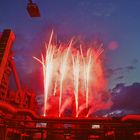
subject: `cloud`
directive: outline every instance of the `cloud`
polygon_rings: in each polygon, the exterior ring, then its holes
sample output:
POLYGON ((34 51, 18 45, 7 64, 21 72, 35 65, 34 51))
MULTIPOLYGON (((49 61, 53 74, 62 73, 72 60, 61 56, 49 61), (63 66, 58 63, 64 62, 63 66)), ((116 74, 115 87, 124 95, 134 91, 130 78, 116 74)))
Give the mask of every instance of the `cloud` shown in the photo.
POLYGON ((135 67, 133 66, 127 66, 125 67, 127 71, 128 69, 128 72, 135 69, 135 67))
POLYGON ((136 64, 140 61, 139 60, 135 58, 136 59, 133 59, 132 63, 135 64, 136 64))
POLYGON ((140 105, 140 83, 134 83, 131 85, 129 85, 127 86, 121 83, 122 84, 117 84, 115 88, 112 89, 112 99, 113 105, 111 109, 111 112, 118 110, 124 110, 122 111, 126 114, 129 114, 130 112, 133 113, 131 112, 138 114, 136 113, 140 113, 140 107, 139 109, 140 105))
POLYGON ((92 1, 88 0, 87 1, 83 1, 79 3, 83 10, 89 13, 90 12, 92 16, 97 17, 109 17, 113 15, 116 10, 116 4, 115 4, 111 2, 95 1, 97 2, 90 0, 92 1), (90 9, 92 10, 89 10, 90 9))
POLYGON ((130 66, 119 67, 112 69, 114 68, 110 68, 106 70, 106 77, 108 78, 112 78, 113 77, 114 79, 114 76, 116 80, 119 80, 124 78, 126 76, 123 75, 122 77, 122 74, 130 73, 132 71, 136 69, 136 67, 132 65, 128 65, 130 66))
POLYGON ((117 80, 121 80, 125 77, 123 76, 119 76, 115 79, 117 80))
POLYGON ((98 2, 95 4, 94 5, 93 9, 94 9, 92 13, 93 16, 102 17, 100 16, 104 17, 108 17, 111 16, 114 12, 116 8, 116 6, 112 3, 108 3, 98 2))
POLYGON ((106 70, 106 76, 107 78, 111 78, 113 76, 118 74, 123 71, 124 68, 123 67, 119 67, 117 68, 113 68, 115 69, 110 68, 106 70))

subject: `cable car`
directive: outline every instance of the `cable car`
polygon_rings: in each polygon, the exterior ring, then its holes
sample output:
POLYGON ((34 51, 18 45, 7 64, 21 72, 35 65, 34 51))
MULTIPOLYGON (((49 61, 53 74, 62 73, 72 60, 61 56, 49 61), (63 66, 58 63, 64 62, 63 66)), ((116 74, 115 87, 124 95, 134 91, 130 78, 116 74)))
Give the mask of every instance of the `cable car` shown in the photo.
POLYGON ((32 17, 40 17, 40 12, 38 7, 37 4, 32 2, 32 0, 29 0, 29 4, 28 2, 27 7, 28 14, 32 17))

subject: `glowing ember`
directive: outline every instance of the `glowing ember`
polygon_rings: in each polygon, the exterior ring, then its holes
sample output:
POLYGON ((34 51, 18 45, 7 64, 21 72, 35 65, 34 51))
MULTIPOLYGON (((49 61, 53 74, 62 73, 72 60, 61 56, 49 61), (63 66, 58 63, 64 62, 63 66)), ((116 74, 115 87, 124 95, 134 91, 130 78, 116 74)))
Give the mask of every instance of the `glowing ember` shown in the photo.
POLYGON ((57 44, 52 43, 53 33, 52 31, 49 42, 46 46, 46 52, 44 57, 43 54, 41 60, 35 57, 34 58, 39 61, 42 65, 44 78, 44 116, 48 115, 59 116, 64 115, 69 113, 65 113, 66 110, 71 110, 68 112, 72 112, 75 110, 74 114, 77 117, 83 113, 87 117, 94 112, 104 108, 108 108, 110 105, 110 101, 104 99, 107 94, 106 89, 106 82, 104 74, 103 67, 102 59, 101 55, 103 52, 102 44, 94 47, 78 45, 80 49, 76 49, 74 41, 72 40, 66 45, 61 44, 59 47, 57 44), (54 111, 55 113, 50 114, 54 111))

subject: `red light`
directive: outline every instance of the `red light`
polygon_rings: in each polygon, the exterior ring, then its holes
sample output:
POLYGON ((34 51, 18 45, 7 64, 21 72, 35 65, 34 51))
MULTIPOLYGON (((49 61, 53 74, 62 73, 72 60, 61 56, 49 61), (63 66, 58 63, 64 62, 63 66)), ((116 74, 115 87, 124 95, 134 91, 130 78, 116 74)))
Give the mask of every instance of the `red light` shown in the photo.
POLYGON ((110 131, 106 133, 106 136, 109 136, 114 135, 114 131, 110 131))
POLYGON ((97 135, 96 135, 92 135, 91 134, 90 139, 97 139, 101 137, 97 135))
POLYGON ((134 132, 134 134, 135 136, 140 135, 140 132, 134 132))

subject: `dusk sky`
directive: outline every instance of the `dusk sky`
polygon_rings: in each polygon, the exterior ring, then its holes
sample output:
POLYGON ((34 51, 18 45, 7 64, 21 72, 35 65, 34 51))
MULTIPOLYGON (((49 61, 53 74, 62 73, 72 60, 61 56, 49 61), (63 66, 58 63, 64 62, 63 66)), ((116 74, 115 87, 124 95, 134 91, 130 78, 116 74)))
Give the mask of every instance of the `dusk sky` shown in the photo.
MULTIPOLYGON (((37 65, 31 57, 36 55, 39 56, 40 52, 44 47, 44 43, 48 35, 48 31, 53 28, 59 37, 68 37, 68 39, 73 36, 80 36, 87 39, 91 40, 97 38, 103 41, 105 49, 106 57, 106 68, 108 73, 109 87, 112 88, 119 83, 124 83, 129 86, 135 82, 140 82, 140 0, 74 0, 34 0, 40 8, 41 16, 40 18, 31 18, 28 14, 26 8, 28 1, 26 0, 0 0, 0 33, 5 29, 9 28, 13 30, 16 36, 13 49, 14 51, 16 65, 21 79, 24 79, 24 75, 31 75, 37 71, 37 65), (113 47, 115 49, 109 49, 113 47)), ((34 82, 29 80, 31 77, 26 78, 31 82, 34 82)))
POLYGON ((47 30, 54 27, 59 39, 59 35, 66 36, 70 37, 78 35, 82 36, 84 38, 98 38, 102 40, 107 48, 111 44, 118 45, 117 49, 113 51, 106 50, 107 54, 107 62, 108 68, 112 70, 112 72, 117 72, 117 75, 111 77, 111 87, 118 82, 123 82, 128 84, 135 82, 139 82, 140 78, 140 65, 139 63, 140 59, 139 55, 140 49, 140 40, 139 42, 140 31, 139 27, 140 23, 140 15, 139 17, 140 9, 140 0, 120 0, 116 1, 108 0, 69 0, 44 0, 46 1, 33 0, 38 4, 41 13, 41 17, 34 19, 29 16, 26 10, 27 0, 1 0, 0 7, 0 31, 3 31, 3 29, 9 28, 13 30, 16 36, 14 47, 15 53, 15 59, 16 63, 25 69, 29 64, 25 62, 26 58, 30 57, 30 53, 34 54, 34 50, 36 51, 40 51, 40 45, 43 47, 45 39, 47 35, 47 30), (24 65, 18 63, 21 61, 22 58, 24 65), (27 53, 23 55, 23 53, 27 53))

